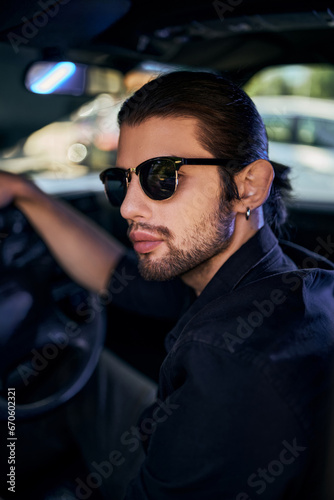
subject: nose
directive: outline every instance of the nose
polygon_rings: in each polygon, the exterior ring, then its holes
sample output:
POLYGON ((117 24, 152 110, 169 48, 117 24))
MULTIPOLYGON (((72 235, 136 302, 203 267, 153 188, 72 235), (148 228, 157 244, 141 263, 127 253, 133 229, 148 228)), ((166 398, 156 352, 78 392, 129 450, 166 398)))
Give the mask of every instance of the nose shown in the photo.
POLYGON ((143 191, 140 185, 139 179, 136 174, 131 172, 128 181, 126 195, 122 204, 120 208, 120 212, 122 217, 127 220, 135 221, 142 220, 148 220, 151 216, 151 209, 150 205, 151 200, 143 191))

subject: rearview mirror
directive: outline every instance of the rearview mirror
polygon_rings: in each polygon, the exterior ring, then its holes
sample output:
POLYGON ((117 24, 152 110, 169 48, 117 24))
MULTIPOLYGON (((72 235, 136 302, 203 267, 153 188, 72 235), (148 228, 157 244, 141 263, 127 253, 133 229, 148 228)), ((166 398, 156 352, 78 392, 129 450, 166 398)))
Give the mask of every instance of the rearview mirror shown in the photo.
POLYGON ((102 93, 109 93, 114 94, 123 91, 123 75, 119 71, 104 67, 93 66, 67 61, 54 62, 50 61, 40 61, 32 64, 27 71, 25 78, 25 87, 31 92, 39 94, 56 94, 80 96, 85 95, 93 96, 102 93))

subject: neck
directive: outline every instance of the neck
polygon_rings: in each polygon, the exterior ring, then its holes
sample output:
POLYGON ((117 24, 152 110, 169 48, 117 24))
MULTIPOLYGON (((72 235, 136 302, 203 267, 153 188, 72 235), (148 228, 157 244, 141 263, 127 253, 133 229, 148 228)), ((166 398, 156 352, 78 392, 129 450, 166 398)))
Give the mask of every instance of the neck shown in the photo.
POLYGON ((225 262, 261 228, 264 224, 262 208, 259 208, 254 211, 248 220, 246 220, 244 214, 237 214, 235 221, 235 228, 228 247, 223 251, 215 255, 211 258, 185 274, 181 278, 185 284, 193 288, 197 296, 201 294, 203 290, 209 282, 225 262))

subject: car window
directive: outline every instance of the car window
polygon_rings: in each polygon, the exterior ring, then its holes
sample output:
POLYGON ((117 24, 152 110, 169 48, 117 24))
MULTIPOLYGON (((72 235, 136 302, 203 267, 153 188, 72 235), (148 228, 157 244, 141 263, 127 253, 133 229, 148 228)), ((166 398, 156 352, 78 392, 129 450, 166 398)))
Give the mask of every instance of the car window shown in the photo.
POLYGON ((327 65, 295 65, 293 66, 281 66, 269 68, 258 73, 245 85, 245 90, 253 99, 264 121, 269 141, 269 159, 291 166, 291 177, 294 194, 294 200, 304 202, 333 202, 334 196, 334 69, 327 65))
POLYGON ((12 172, 26 174, 31 178, 43 189, 50 193, 80 192, 101 190, 101 185, 97 173, 115 162, 116 151, 118 138, 117 115, 123 96, 114 96, 107 94, 101 94, 94 99, 82 106, 75 112, 59 121, 50 124, 35 132, 11 149, 1 152, 0 163, 0 168, 12 172))
POLYGON ((302 144, 310 145, 318 147, 330 148, 334 148, 334 115, 332 121, 324 120, 311 117, 305 118, 298 118, 296 126, 296 142, 302 144))
POLYGON ((286 142, 290 143, 294 141, 293 140, 294 134, 293 133, 295 120, 291 117, 284 116, 272 114, 263 114, 262 117, 265 124, 269 140, 277 142, 286 142))

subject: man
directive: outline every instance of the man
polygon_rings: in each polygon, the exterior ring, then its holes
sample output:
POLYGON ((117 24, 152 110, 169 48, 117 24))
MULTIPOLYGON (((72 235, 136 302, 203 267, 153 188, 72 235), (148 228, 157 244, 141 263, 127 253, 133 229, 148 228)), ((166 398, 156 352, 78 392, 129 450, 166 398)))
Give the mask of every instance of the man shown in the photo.
POLYGON ((146 85, 124 104, 119 115, 120 135, 116 168, 111 168, 100 175, 111 203, 120 204, 121 215, 127 220, 142 279, 138 276, 136 263, 123 247, 86 220, 56 200, 50 199, 30 183, 8 174, 2 174, 1 181, 7 188, 0 191, 0 203, 14 202, 27 215, 64 268, 79 283, 98 292, 111 286, 112 270, 123 267, 136 278, 114 299, 123 307, 158 315, 166 314, 182 316, 166 339, 167 355, 161 368, 157 401, 147 407, 136 427, 122 433, 119 441, 135 454, 139 442, 145 446, 146 456, 136 477, 129 483, 126 499, 269 499, 306 498, 309 486, 308 479, 315 461, 315 438, 325 405, 333 341, 333 265, 294 246, 285 246, 293 258, 284 253, 269 225, 276 231, 285 219, 284 199, 288 192, 287 169, 270 163, 264 126, 252 102, 241 89, 228 80, 209 73, 178 72, 164 75, 146 85), (317 268, 300 269, 306 257, 316 259, 317 268))

